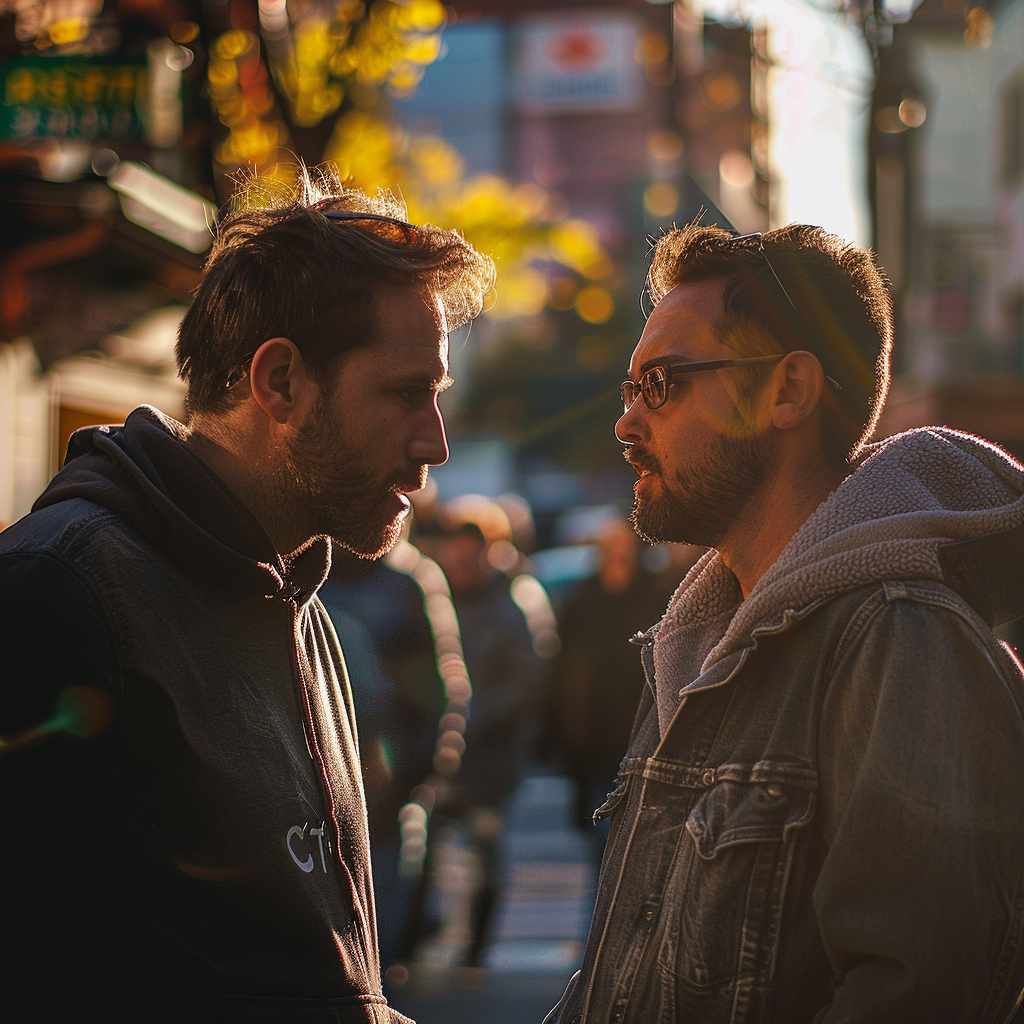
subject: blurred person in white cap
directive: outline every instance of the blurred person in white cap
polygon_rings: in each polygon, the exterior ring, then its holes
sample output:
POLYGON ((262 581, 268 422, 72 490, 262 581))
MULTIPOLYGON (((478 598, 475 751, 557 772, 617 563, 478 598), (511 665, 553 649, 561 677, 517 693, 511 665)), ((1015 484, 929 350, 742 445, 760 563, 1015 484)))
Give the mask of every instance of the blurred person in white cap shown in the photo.
POLYGON ((463 959, 469 967, 480 966, 500 888, 499 844, 504 828, 506 804, 521 780, 536 739, 545 667, 524 608, 514 598, 509 577, 488 562, 488 546, 508 539, 507 519, 501 527, 507 532, 486 534, 500 510, 492 504, 460 509, 457 501, 441 511, 442 534, 434 538, 433 552, 448 581, 459 626, 462 650, 472 689, 460 766, 452 775, 448 792, 439 802, 432 825, 438 834, 454 835, 474 854, 479 877, 470 898, 469 933, 463 959), (462 517, 472 514, 480 521, 462 517))

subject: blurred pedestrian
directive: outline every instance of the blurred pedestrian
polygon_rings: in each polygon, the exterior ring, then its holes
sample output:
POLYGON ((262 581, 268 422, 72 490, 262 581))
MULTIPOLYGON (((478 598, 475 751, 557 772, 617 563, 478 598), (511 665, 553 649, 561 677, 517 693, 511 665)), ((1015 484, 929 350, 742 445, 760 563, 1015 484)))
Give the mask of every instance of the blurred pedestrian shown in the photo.
POLYGON ((1024 467, 993 444, 944 428, 923 428, 868 445, 888 389, 893 314, 886 282, 870 254, 814 227, 797 225, 741 239, 715 228, 692 225, 666 233, 657 244, 647 284, 655 307, 632 357, 616 432, 636 473, 633 523, 647 540, 692 542, 712 549, 692 568, 657 627, 638 636, 647 682, 616 788, 600 811, 613 819, 584 964, 547 1022, 647 1022, 976 1021, 1008 1022, 1024 988, 1024 685, 1020 665, 994 637, 990 625, 1024 611, 1024 467))
POLYGON ((399 813, 414 789, 430 776, 438 726, 445 707, 445 696, 437 665, 437 653, 421 589, 410 576, 391 567, 384 560, 370 561, 342 551, 335 553, 329 575, 318 593, 337 629, 340 623, 356 622, 372 648, 356 669, 347 640, 339 632, 352 685, 363 760, 381 962, 385 970, 401 953, 416 881, 399 871, 401 840, 399 813), (385 770, 376 774, 372 785, 366 770, 367 750, 377 751, 385 770))
MULTIPOLYGON (((381 953, 381 963, 385 963, 381 908, 379 868, 381 837, 375 834, 375 813, 394 780, 392 728, 396 709, 400 703, 396 686, 387 673, 370 630, 360 619, 336 605, 332 607, 326 600, 325 583, 317 593, 328 613, 339 643, 344 653, 346 674, 350 684, 357 728, 360 761, 372 855, 372 870, 378 926, 378 947, 381 953)), ((339 551, 336 547, 331 557, 336 557, 339 551)))
POLYGON ((576 825, 593 839, 596 857, 599 861, 608 829, 605 821, 595 830, 592 811, 602 804, 610 789, 627 746, 645 677, 634 648, 628 642, 630 637, 656 623, 663 614, 671 591, 641 564, 641 541, 625 518, 613 518, 603 525, 597 537, 598 567, 595 575, 582 580, 567 596, 557 618, 562 648, 551 666, 546 695, 547 709, 544 738, 545 752, 563 757, 576 786, 576 825))
POLYGON ((185 425, 144 406, 121 426, 86 428, 73 435, 64 467, 34 506, 0 541, 0 627, 6 654, 26 667, 3 680, 5 862, 3 868, 9 1006, 40 1019, 165 1020, 400 1020, 381 994, 363 792, 351 697, 341 653, 317 592, 330 566, 331 538, 370 559, 394 545, 412 492, 448 453, 436 395, 448 384, 447 332, 479 311, 493 268, 455 232, 406 224, 403 206, 385 195, 374 199, 301 169, 294 190, 254 180, 221 222, 201 285, 181 326, 177 354, 187 390, 185 425))
POLYGON ((453 774, 448 794, 435 812, 435 830, 456 832, 477 860, 478 877, 470 901, 470 934, 464 962, 471 967, 479 964, 500 889, 499 841, 504 830, 505 804, 521 780, 536 737, 544 672, 543 658, 537 653, 525 613, 513 598, 508 577, 493 568, 487 560, 488 544, 479 525, 469 521, 451 527, 435 546, 436 557, 447 578, 459 625, 465 661, 473 691, 465 733, 465 748, 458 771, 453 774))

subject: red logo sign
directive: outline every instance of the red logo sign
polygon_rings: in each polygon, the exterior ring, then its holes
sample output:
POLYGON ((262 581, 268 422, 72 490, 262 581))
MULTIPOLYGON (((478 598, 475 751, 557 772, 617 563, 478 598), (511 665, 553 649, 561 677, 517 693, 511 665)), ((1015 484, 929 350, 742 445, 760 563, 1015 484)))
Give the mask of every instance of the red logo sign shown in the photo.
POLYGON ((598 65, 605 59, 609 52, 608 44, 598 33, 584 29, 570 29, 560 33, 553 38, 547 48, 547 57, 567 72, 580 72, 588 70, 598 65))

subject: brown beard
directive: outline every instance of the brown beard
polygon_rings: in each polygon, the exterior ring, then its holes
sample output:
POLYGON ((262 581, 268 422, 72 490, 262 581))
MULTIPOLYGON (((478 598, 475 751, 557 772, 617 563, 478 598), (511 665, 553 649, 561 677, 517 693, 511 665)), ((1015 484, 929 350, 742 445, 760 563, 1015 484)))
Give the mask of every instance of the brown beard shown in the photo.
MULTIPOLYGON (((332 412, 322 393, 311 415, 311 424, 290 443, 282 461, 280 485, 290 491, 290 505, 297 521, 306 523, 310 536, 326 535, 363 558, 374 559, 386 554, 400 538, 403 516, 395 513, 392 495, 401 486, 403 490, 416 489, 415 481, 408 479, 389 479, 374 471, 371 453, 346 450, 344 446, 346 435, 345 427, 332 412)), ((426 467, 418 469, 420 487, 425 481, 426 467)))
POLYGON ((738 521, 753 494, 775 470, 778 458, 776 449, 765 438, 735 438, 719 437, 713 451, 706 452, 696 464, 687 468, 685 476, 679 469, 668 475, 649 454, 635 450, 628 453, 631 462, 657 474, 663 488, 658 496, 646 499, 637 493, 631 518, 636 531, 643 539, 653 543, 664 541, 688 543, 705 547, 717 547, 738 521))

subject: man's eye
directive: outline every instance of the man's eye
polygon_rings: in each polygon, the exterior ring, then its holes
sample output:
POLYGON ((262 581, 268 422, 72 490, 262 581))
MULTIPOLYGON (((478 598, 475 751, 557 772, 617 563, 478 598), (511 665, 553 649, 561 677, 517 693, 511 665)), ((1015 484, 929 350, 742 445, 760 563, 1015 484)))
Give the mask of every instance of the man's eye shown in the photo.
POLYGON ((412 403, 422 400, 424 397, 432 394, 432 389, 427 387, 419 386, 399 390, 398 393, 402 400, 407 402, 412 403))

